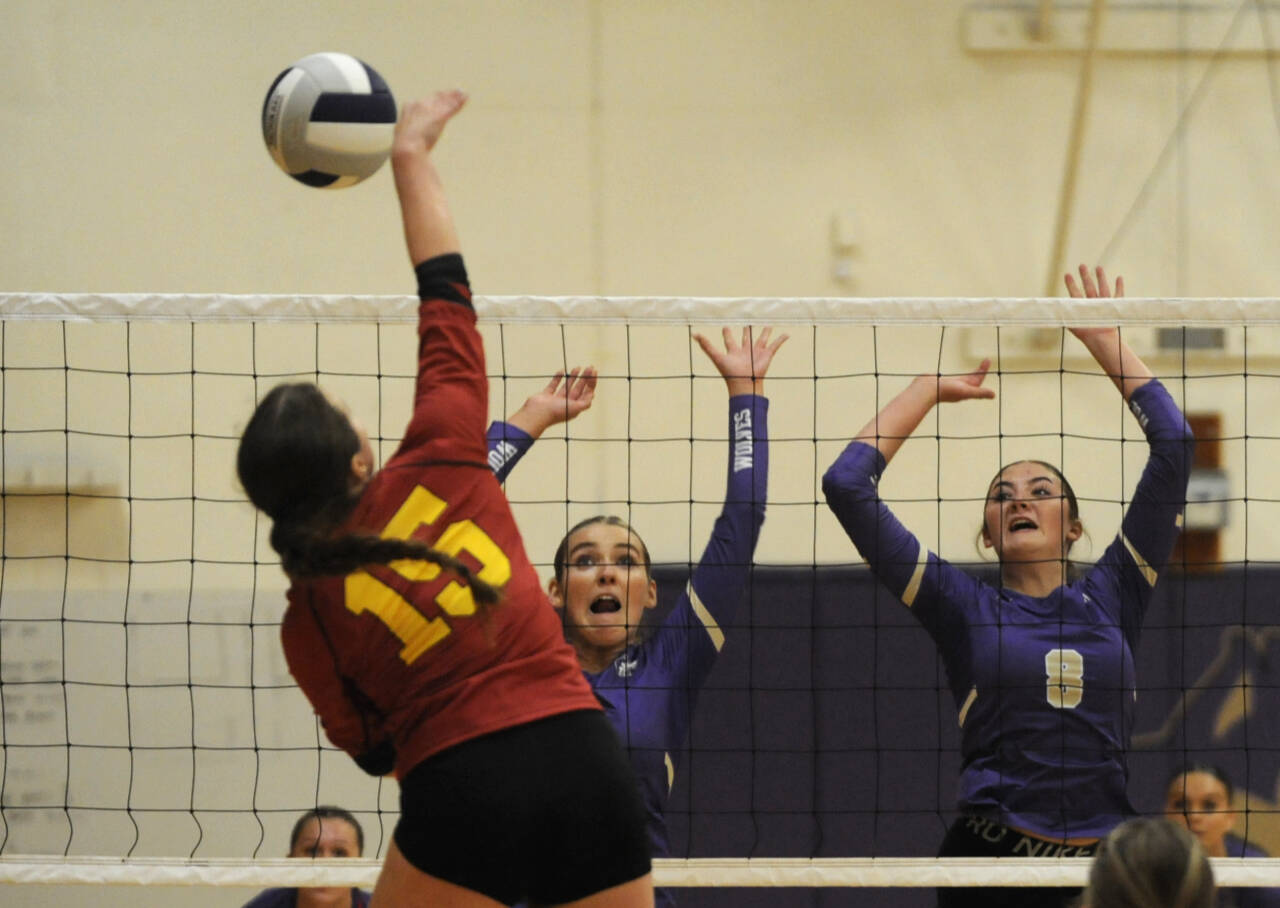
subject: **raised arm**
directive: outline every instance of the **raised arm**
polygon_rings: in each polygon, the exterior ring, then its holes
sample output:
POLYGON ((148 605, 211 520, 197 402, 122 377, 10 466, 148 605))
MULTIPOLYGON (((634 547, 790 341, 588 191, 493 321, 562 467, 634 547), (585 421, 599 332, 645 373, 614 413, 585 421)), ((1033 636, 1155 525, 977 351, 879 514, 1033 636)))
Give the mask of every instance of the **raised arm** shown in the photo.
POLYGON ((898 519, 880 497, 879 480, 888 462, 936 404, 995 397, 995 390, 982 386, 991 364, 986 359, 973 372, 961 375, 923 375, 916 378, 880 410, 843 450, 822 477, 822 489, 830 509, 878 579, 903 602, 934 637, 945 656, 961 638, 945 630, 966 618, 953 604, 974 602, 978 581, 933 555, 898 519))
MULTIPOLYGON (((739 340, 727 326, 722 332, 723 350, 699 333, 693 336, 723 377, 729 391, 727 484, 724 503, 687 587, 675 609, 653 638, 654 646, 672 674, 673 690, 696 690, 705 681, 742 602, 750 578, 754 552, 765 516, 768 479, 768 400, 762 396, 764 379, 773 357, 787 339, 785 333, 772 340, 770 327, 757 332, 744 327, 739 340), (705 634, 688 633, 690 627, 703 627, 705 634)), ((671 720, 687 724, 687 700, 676 708, 682 718, 671 720)))
POLYGON ((709 555, 719 539, 722 543, 740 549, 735 557, 741 562, 749 562, 762 524, 767 493, 768 459, 767 402, 763 394, 765 377, 774 356, 790 336, 784 333, 771 341, 772 327, 764 327, 757 335, 750 327, 744 327, 738 340, 728 326, 722 329, 723 350, 705 336, 695 332, 694 338, 721 374, 730 396, 729 444, 730 448, 728 479, 724 509, 707 550, 709 555), (733 504, 746 504, 756 516, 734 515, 728 525, 721 525, 733 504))
POLYGON ((484 421, 488 408, 488 392, 482 339, 476 329, 470 286, 452 216, 447 205, 443 185, 431 157, 446 124, 462 109, 467 96, 459 91, 443 91, 404 105, 392 142, 392 161, 407 250, 416 276, 419 307, 418 372, 414 396, 414 410, 399 450, 418 449, 418 455, 482 462, 486 455, 484 421))
POLYGON ((575 367, 567 377, 559 371, 542 390, 529 397, 522 406, 505 421, 495 421, 489 427, 487 435, 489 465, 500 482, 504 481, 514 467, 546 429, 553 425, 574 419, 592 405, 598 375, 594 367, 580 369, 575 367))
POLYGON ((460 252, 460 245, 451 213, 445 199, 442 184, 431 157, 431 152, 450 118, 462 108, 468 98, 464 92, 455 90, 438 92, 429 97, 406 104, 396 125, 391 155, 396 188, 400 202, 406 243, 411 263, 415 266, 441 255, 460 252))
POLYGON ((996 397, 994 389, 984 387, 983 383, 990 367, 990 360, 984 359, 974 372, 962 375, 922 375, 916 378, 877 413, 857 434, 853 439, 877 448, 887 463, 936 404, 974 399, 988 399, 996 397))
MULTIPOLYGON (((1152 380, 1154 374, 1123 339, 1118 328, 1075 328, 1069 329, 1087 348, 1127 401, 1135 390, 1152 380)), ((1111 298, 1113 294, 1102 266, 1096 267, 1096 278, 1084 264, 1079 266, 1080 283, 1069 273, 1064 276, 1068 291, 1073 298, 1111 298)), ((1124 277, 1118 276, 1115 281, 1114 296, 1119 299, 1124 296, 1124 277)))

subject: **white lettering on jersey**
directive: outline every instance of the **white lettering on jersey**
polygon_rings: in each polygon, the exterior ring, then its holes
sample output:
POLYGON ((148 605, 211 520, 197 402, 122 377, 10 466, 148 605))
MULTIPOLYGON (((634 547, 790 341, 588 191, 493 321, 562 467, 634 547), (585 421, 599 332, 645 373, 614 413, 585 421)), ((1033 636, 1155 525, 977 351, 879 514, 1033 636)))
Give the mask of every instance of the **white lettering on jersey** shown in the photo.
POLYGON ((747 408, 735 412, 732 417, 733 429, 733 473, 752 468, 754 451, 752 415, 751 409, 747 408))
POLYGON ((1149 421, 1149 417, 1134 400, 1130 399, 1129 404, 1129 408, 1138 421, 1141 427, 1145 430, 1149 421))
POLYGON ((500 441, 488 454, 488 463, 492 471, 496 473, 517 453, 517 447, 509 441, 500 441))

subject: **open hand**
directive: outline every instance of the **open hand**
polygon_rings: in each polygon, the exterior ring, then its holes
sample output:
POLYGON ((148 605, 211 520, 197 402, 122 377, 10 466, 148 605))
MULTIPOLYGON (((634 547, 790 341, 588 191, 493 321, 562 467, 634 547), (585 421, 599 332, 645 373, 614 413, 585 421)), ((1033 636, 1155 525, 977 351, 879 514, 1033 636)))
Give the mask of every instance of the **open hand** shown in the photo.
MULTIPOLYGON (((1117 276, 1113 294, 1102 266, 1096 266, 1096 278, 1087 265, 1081 264, 1078 269, 1081 279, 1079 284, 1070 272, 1065 275, 1066 288, 1072 298, 1120 298, 1124 296, 1124 280, 1122 276, 1117 276)), ((1074 327, 1069 329, 1073 335, 1082 340, 1095 336, 1114 332, 1114 328, 1074 327)))
POLYGON ((536 438, 552 425, 569 421, 588 409, 593 401, 599 373, 593 365, 583 368, 574 368, 567 374, 558 370, 545 387, 529 397, 518 411, 506 420, 536 438))
POLYGON ((571 420, 589 408, 593 401, 599 373, 593 365, 581 369, 576 367, 566 376, 563 371, 557 371, 546 386, 526 400, 526 406, 545 411, 551 425, 571 420))
POLYGON ((694 333, 694 337, 702 349, 715 365, 726 382, 731 396, 742 394, 761 394, 763 390, 763 381, 773 357, 789 336, 783 332, 770 344, 771 327, 762 328, 758 336, 754 336, 751 327, 743 327, 740 341, 736 341, 730 328, 726 326, 722 330, 724 351, 718 350, 712 342, 702 334, 694 333))
POLYGON ((995 389, 983 385, 991 364, 990 359, 984 359, 974 371, 966 374, 954 375, 922 376, 918 381, 930 384, 936 391, 936 399, 938 403, 945 403, 976 399, 990 399, 996 396, 995 389))
POLYGON ((458 90, 438 91, 427 98, 410 101, 404 105, 394 130, 393 147, 401 153, 419 153, 431 151, 442 133, 445 125, 465 104, 468 97, 465 92, 458 90))

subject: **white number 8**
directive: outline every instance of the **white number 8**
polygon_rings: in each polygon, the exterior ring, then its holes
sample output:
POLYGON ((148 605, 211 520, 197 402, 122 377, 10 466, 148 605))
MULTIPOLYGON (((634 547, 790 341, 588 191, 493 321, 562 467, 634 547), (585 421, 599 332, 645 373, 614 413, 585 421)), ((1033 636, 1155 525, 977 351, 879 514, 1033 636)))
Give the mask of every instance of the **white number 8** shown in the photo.
POLYGON ((1083 696, 1083 687, 1084 659, 1078 651, 1071 649, 1052 649, 1047 652, 1045 658, 1045 668, 1047 679, 1046 695, 1049 705, 1059 709, 1074 709, 1081 703, 1083 696))

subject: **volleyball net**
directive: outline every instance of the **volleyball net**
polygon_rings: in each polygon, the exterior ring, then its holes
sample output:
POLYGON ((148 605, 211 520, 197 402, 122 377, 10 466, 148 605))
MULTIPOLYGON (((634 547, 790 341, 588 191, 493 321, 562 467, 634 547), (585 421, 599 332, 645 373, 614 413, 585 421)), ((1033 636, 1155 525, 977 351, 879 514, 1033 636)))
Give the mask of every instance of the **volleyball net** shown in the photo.
MULTIPOLYGON (((1147 454, 1142 432, 1114 388, 1064 326, 1115 323, 1183 406, 1200 440, 1182 543, 1158 585, 1137 656, 1139 693, 1129 793, 1139 812, 1159 813, 1169 773, 1190 761, 1221 764, 1236 781, 1237 833, 1280 854, 1280 711, 1275 708, 1280 575, 1280 300, 500 298, 477 299, 491 382, 491 419, 511 413, 557 371, 594 364, 601 374, 593 408, 541 437, 505 483, 528 550, 545 582, 554 549, 569 525, 598 512, 623 515, 647 542, 667 608, 700 556, 722 501, 727 454, 725 384, 690 336, 723 326, 772 325, 792 335, 768 372, 771 469, 768 508, 750 590, 698 706, 668 811, 675 857, 658 865, 658 882, 678 886, 892 887, 1082 883, 1084 861, 1034 859, 1014 865, 930 858, 952 818, 959 762, 957 716, 933 642, 896 600, 874 582, 822 499, 820 477, 857 430, 916 374, 968 372, 989 356, 997 399, 937 407, 896 457, 880 493, 925 546, 952 561, 990 571, 975 541, 988 482, 1002 464, 1029 457, 1058 464, 1077 491, 1087 535, 1072 557, 1095 559, 1114 536, 1147 454)), ((397 815, 395 782, 367 777, 328 742, 285 668, 278 637, 286 581, 267 542, 269 524, 247 504, 233 473, 237 438, 257 399, 281 380, 317 380, 364 420, 381 462, 393 452, 410 413, 416 357, 416 301, 407 298, 0 294, 0 471, 4 474, 0 571, 0 882, 275 885, 371 884, 397 815), (367 861, 281 861, 294 820, 318 804, 341 804, 364 824, 367 861)), ((1220 862, 1219 880, 1280 885, 1280 863, 1220 862)))

